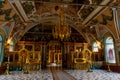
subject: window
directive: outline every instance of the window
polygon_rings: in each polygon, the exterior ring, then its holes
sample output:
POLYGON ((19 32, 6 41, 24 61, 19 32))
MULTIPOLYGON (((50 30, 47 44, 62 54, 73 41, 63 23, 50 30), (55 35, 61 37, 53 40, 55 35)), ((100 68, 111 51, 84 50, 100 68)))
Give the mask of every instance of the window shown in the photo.
POLYGON ((98 52, 98 46, 97 42, 94 42, 93 45, 93 50, 91 51, 95 52, 98 52))
POLYGON ((3 38, 1 34, 0 36, 0 63, 1 65, 3 54, 2 54, 3 42, 3 38))
POLYGON ((12 40, 10 43, 9 51, 14 51, 14 44, 12 40))
POLYGON ((114 42, 112 37, 110 36, 108 37, 106 37, 105 42, 105 50, 106 62, 111 63, 116 63, 115 55, 114 46, 114 42))

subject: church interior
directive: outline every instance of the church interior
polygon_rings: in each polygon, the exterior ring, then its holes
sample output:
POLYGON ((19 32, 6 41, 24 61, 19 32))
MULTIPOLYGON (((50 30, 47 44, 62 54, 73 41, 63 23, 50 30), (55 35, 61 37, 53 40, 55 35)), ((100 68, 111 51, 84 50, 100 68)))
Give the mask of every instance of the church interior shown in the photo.
POLYGON ((120 22, 120 0, 0 0, 0 80, 120 80, 120 22))

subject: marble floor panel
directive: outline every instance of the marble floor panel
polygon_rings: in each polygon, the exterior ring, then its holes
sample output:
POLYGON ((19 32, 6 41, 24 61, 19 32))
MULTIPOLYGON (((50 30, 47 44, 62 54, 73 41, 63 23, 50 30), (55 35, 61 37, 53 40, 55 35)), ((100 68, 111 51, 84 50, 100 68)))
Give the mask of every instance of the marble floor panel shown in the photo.
POLYGON ((74 77, 78 80, 120 80, 120 73, 110 72, 109 72, 102 70, 95 70, 92 72, 88 72, 85 70, 65 70, 65 71, 74 77))
POLYGON ((52 70, 54 78, 54 80, 77 80, 75 78, 66 72, 62 70, 52 70), (56 78, 56 76, 57 76, 57 77, 56 78))

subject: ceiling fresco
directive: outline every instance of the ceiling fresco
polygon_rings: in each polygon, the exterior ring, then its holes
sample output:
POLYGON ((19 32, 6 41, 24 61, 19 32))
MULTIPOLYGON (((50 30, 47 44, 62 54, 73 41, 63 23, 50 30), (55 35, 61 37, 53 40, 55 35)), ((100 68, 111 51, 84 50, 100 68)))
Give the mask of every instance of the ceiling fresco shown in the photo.
MULTIPOLYGON (((96 5, 102 2, 104 0, 93 0, 95 1, 89 0, 81 0, 83 1, 79 0, 29 0, 31 1, 27 0, 28 1, 23 0, 22 2, 21 0, 21 4, 26 14, 30 21, 31 20, 36 21, 42 19, 40 18, 50 17, 54 16, 56 14, 55 7, 56 6, 64 5, 63 11, 64 11, 65 16, 69 19, 70 19, 74 22, 79 23, 83 23, 81 22, 84 21, 87 17, 96 7, 97 6, 87 6, 90 4, 96 4, 96 5), (84 6, 82 5, 85 4, 84 6)), ((76 24, 78 25, 80 24, 76 24)))
MULTIPOLYGON (((90 26, 95 24, 97 23, 101 24, 106 25, 108 21, 112 21, 113 19, 113 17, 111 9, 109 11, 110 14, 109 15, 103 14, 101 14, 99 20, 98 18, 94 18, 100 13, 100 11, 104 9, 106 5, 113 5, 110 3, 113 3, 112 0, 2 0, 2 1, 0 0, 0 24, 4 30, 8 35, 7 31, 9 28, 10 35, 7 36, 9 37, 13 37, 17 40, 24 40, 27 35, 29 34, 33 35, 33 33, 39 33, 39 35, 38 37, 37 34, 32 40, 40 41, 44 41, 45 39, 48 41, 52 38, 51 33, 52 28, 50 25, 55 23, 58 19, 58 14, 56 8, 57 5, 58 7, 58 9, 61 5, 63 6, 62 10, 66 19, 66 21, 72 29, 73 34, 71 35, 74 36, 69 38, 68 41, 77 42, 86 42, 87 37, 85 40, 86 34, 88 37, 92 37, 86 33, 92 34, 93 39, 98 35, 95 27, 91 28, 90 26), (50 35, 46 37, 47 36, 45 34, 49 34, 44 31, 42 32, 43 26, 45 31, 46 30, 48 31, 50 35), (43 33, 45 36, 39 36, 43 33), (13 22, 15 22, 10 25, 7 24, 11 24, 12 21, 13 22), (39 25, 42 24, 42 26, 36 26, 39 25), (40 32, 38 32, 34 30, 38 30, 40 32), (5 28, 7 27, 8 29, 5 28), (74 34, 77 33, 76 35, 74 34), (76 38, 77 37, 79 38, 76 38)), ((28 40, 30 39, 25 39, 28 40)), ((68 40, 63 40, 66 41, 68 40)), ((58 10, 59 12, 59 9, 58 10)))
POLYGON ((17 15, 14 11, 10 4, 5 2, 6 1, 0 1, 0 15, 1 19, 0 17, 0 22, 4 22, 8 21, 12 19, 15 20, 17 17, 17 15))

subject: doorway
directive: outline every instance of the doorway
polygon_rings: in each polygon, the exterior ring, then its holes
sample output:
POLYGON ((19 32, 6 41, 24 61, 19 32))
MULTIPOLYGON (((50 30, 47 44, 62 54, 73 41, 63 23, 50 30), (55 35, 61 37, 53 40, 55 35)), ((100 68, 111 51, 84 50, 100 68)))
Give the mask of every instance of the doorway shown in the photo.
POLYGON ((47 68, 62 68, 62 47, 60 42, 58 41, 50 41, 47 46, 48 46, 48 48, 47 52, 48 50, 47 55, 47 68))

